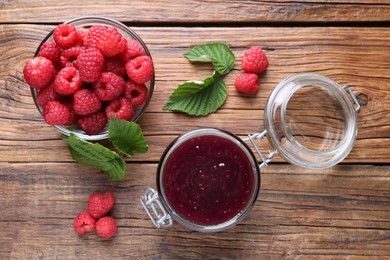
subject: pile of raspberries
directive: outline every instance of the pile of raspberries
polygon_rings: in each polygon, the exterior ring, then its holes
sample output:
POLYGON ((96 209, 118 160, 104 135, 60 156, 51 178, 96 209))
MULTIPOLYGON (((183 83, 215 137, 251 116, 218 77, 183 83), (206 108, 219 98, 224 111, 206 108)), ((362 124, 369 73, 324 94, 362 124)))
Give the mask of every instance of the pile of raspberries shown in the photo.
POLYGON ((76 125, 90 135, 98 134, 104 129, 111 115, 130 122, 134 116, 136 107, 141 105, 146 101, 148 94, 148 89, 145 84, 152 79, 154 72, 153 60, 146 53, 142 45, 136 40, 124 37, 117 29, 96 24, 88 29, 76 29, 72 24, 60 24, 53 30, 53 41, 45 42, 41 47, 38 56, 28 61, 23 70, 25 80, 33 88, 38 89, 37 102, 43 109, 43 115, 45 122, 51 125, 76 125))
POLYGON ((95 230, 98 235, 103 238, 111 238, 116 232, 117 228, 117 224, 115 220, 112 216, 106 216, 113 206, 115 202, 115 198, 112 192, 107 191, 105 192, 95 192, 89 197, 88 204, 88 210, 80 213, 78 215, 74 221, 73 226, 77 234, 81 235, 95 230))
POLYGON ((245 52, 241 62, 241 67, 244 72, 237 76, 235 80, 234 84, 237 90, 237 91, 250 94, 258 91, 260 87, 259 80, 259 73, 262 73, 266 71, 269 65, 268 60, 263 50, 254 46, 245 52))

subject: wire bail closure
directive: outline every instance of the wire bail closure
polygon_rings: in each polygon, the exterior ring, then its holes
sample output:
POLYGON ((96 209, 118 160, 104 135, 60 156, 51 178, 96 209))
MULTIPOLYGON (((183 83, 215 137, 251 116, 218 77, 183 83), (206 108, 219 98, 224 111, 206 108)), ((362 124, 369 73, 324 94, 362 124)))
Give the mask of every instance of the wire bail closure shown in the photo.
POLYGON ((171 217, 166 211, 160 201, 158 194, 154 189, 150 188, 149 188, 145 191, 145 195, 140 197, 140 201, 145 210, 156 228, 161 228, 159 227, 164 226, 166 227, 172 225, 173 222, 171 217))
POLYGON ((351 89, 349 85, 346 85, 341 88, 346 89, 352 98, 355 104, 356 104, 355 111, 358 112, 360 111, 361 106, 359 102, 359 101, 356 96, 351 89))
POLYGON ((249 137, 242 140, 246 142, 250 141, 250 142, 255 149, 257 153, 262 161, 262 162, 259 166, 260 168, 267 167, 268 165, 272 160, 274 156, 278 154, 279 153, 275 150, 276 151, 268 151, 268 155, 264 156, 263 155, 261 152, 260 148, 258 146, 255 141, 256 139, 260 139, 262 142, 265 135, 266 137, 267 131, 268 130, 264 130, 264 131, 260 133, 256 133, 252 135, 248 135, 248 136, 249 137))

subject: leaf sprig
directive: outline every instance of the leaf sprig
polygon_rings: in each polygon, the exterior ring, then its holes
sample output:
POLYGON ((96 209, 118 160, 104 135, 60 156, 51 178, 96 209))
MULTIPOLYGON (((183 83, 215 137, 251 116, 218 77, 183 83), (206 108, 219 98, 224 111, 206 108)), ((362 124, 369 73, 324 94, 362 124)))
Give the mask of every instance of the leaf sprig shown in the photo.
POLYGON ((172 93, 163 109, 166 110, 180 111, 193 116, 204 116, 214 112, 224 103, 227 97, 227 90, 225 81, 221 77, 230 72, 234 65, 235 61, 235 57, 229 46, 223 43, 210 43, 208 44, 201 44, 184 53, 184 55, 190 62, 207 62, 212 64, 215 70, 211 76, 201 81, 188 81, 179 85, 177 89, 172 93))

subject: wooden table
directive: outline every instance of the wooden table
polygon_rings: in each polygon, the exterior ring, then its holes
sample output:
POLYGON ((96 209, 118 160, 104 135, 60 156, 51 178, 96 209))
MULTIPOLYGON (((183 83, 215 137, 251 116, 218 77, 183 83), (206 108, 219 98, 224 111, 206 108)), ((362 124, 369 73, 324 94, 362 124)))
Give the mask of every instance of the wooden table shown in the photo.
POLYGON ((272 1, 123 1, 67 1, 18 0, 0 2, 0 99, 0 259, 220 259, 390 259, 390 2, 386 0, 272 1), (363 105, 359 115, 359 131, 354 149, 341 164, 326 170, 309 170, 293 166, 278 157, 262 172, 261 192, 252 211, 245 220, 235 227, 221 233, 200 233, 189 230, 177 223, 166 229, 155 229, 140 204, 139 199, 147 187, 155 187, 155 175, 160 156, 169 143, 180 134, 201 127, 217 127, 231 132, 241 137, 264 129, 263 114, 268 95, 284 77, 300 72, 315 72, 328 76, 343 85, 348 83, 363 105), (155 92, 146 112, 139 122, 151 149, 145 154, 139 154, 127 160, 127 172, 124 180, 117 182, 111 181, 97 170, 75 163, 58 131, 44 123, 31 98, 30 89, 24 81, 22 72, 25 62, 31 58, 43 37, 58 24, 67 20, 88 15, 106 16, 124 22, 139 34, 147 45, 154 59, 156 75, 155 92), (250 45, 264 48, 271 65, 261 80, 261 89, 254 97, 239 95, 234 88, 233 81, 240 71, 234 71, 227 76, 228 99, 218 112, 205 117, 193 117, 161 109, 177 85, 190 79, 201 79, 210 74, 211 66, 190 63, 181 55, 195 45, 209 42, 226 42, 237 57, 237 68, 244 52, 250 45), (72 228, 74 217, 86 208, 89 195, 96 190, 112 190, 118 199, 111 213, 118 221, 118 231, 112 239, 100 239, 94 232, 79 237, 72 228))

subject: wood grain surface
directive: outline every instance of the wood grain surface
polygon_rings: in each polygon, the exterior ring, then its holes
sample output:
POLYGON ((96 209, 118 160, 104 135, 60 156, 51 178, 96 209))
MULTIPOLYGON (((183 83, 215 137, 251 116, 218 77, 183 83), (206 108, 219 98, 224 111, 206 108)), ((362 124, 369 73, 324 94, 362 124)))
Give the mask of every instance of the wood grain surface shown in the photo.
MULTIPOLYGON (((38 1, 6 0, 0 2, 0 228, 0 259, 271 259, 390 259, 390 50, 390 1, 313 1, 122 1, 38 1), (223 129, 243 138, 264 129, 264 109, 271 91, 286 77, 300 72, 314 72, 330 77, 341 85, 350 85, 362 105, 358 118, 358 134, 354 148, 347 158, 337 166, 322 171, 305 169, 289 164, 278 155, 261 174, 261 190, 253 210, 240 224, 223 232, 207 234, 191 231, 177 223, 168 228, 155 229, 138 200, 148 186, 156 189, 156 172, 161 155, 172 140, 187 131, 202 127, 214 127, 223 129), (44 36, 60 22, 84 15, 99 15, 114 18, 126 23, 144 40, 154 60, 156 76, 155 91, 146 112, 138 122, 141 126, 150 147, 148 152, 127 159, 126 178, 115 183, 95 169, 78 164, 73 161, 59 132, 45 124, 34 104, 30 90, 23 78, 23 66, 32 56, 44 36), (192 64, 183 57, 183 53, 195 45, 209 42, 226 42, 237 58, 234 70, 224 78, 228 89, 228 99, 217 112, 205 117, 192 117, 162 109, 172 91, 184 81, 204 78, 212 73, 212 67, 206 64, 192 64), (100 239, 94 232, 79 237, 73 230, 73 222, 76 215, 86 209, 89 195, 96 190, 112 190, 116 197, 116 204, 110 213, 118 222, 118 231, 112 239, 100 239), (239 72, 243 52, 251 46, 258 46, 264 49, 270 62, 269 70, 260 77, 261 90, 255 95, 240 95, 232 85, 239 72)), ((265 141, 259 145, 264 152, 273 148, 265 141)), ((303 106, 302 114, 312 115, 312 108, 303 106)), ((108 141, 100 142, 112 149, 108 141)))

